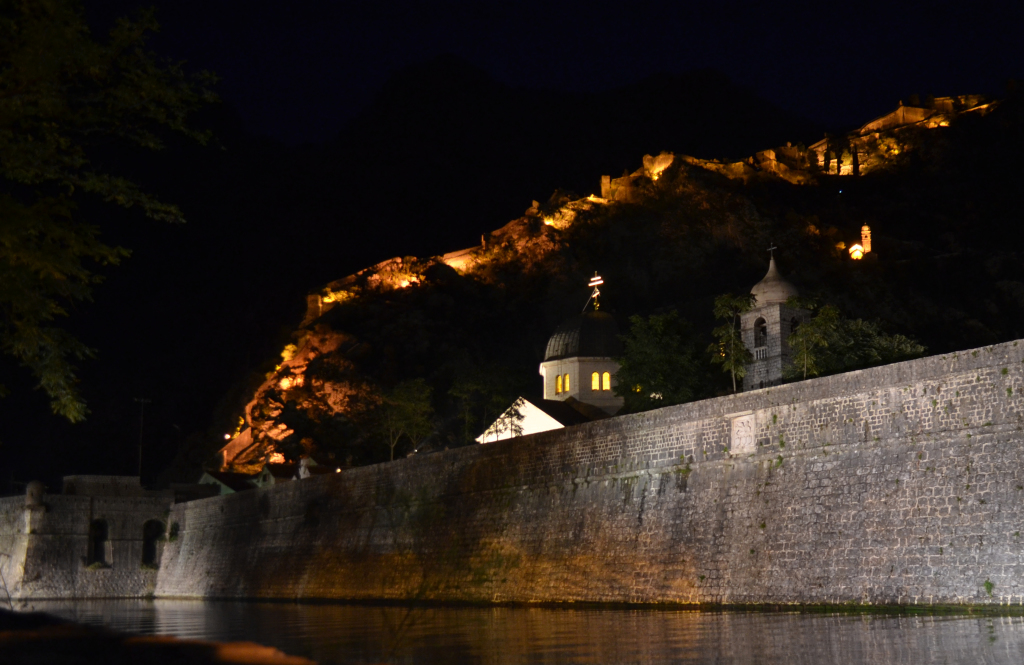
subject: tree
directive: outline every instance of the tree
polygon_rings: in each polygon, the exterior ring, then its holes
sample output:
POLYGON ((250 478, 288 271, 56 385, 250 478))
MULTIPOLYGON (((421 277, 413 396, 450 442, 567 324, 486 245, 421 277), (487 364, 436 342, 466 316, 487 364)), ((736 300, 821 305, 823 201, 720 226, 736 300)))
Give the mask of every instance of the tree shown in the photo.
POLYGON ((518 385, 513 373, 506 368, 494 363, 482 363, 459 366, 448 395, 454 401, 455 419, 460 426, 452 433, 455 445, 466 445, 475 443, 475 439, 483 430, 495 423, 498 431, 491 434, 509 431, 515 436, 522 432, 521 424, 523 417, 517 396, 522 393, 523 386, 518 385))
POLYGON ((802 376, 803 380, 810 376, 816 376, 821 372, 822 350, 828 347, 830 342, 834 336, 839 322, 839 314, 837 309, 831 306, 826 306, 821 308, 816 316, 800 324, 794 332, 787 338, 792 354, 793 363, 785 368, 784 374, 788 377, 802 376))
POLYGON ((686 402, 695 398, 699 386, 700 372, 697 360, 697 346, 690 326, 674 311, 667 314, 653 315, 647 318, 635 315, 630 318, 630 328, 628 334, 621 336, 625 353, 618 360, 620 367, 616 373, 617 385, 614 392, 624 398, 626 411, 637 412, 686 402))
POLYGON ((713 311, 715 318, 724 322, 713 330, 713 335, 718 341, 707 347, 713 364, 721 364, 723 371, 731 373, 733 392, 737 392, 737 379, 742 379, 746 373, 746 365, 752 361, 752 355, 743 342, 740 327, 740 315, 752 309, 754 297, 749 294, 737 296, 730 294, 725 294, 715 298, 713 311))
POLYGON ((431 389, 423 379, 418 378, 397 384, 394 388, 384 391, 381 397, 381 402, 376 411, 374 422, 377 433, 389 447, 391 460, 393 461, 396 447, 405 439, 415 445, 433 430, 433 410, 431 406, 431 389))
POLYGON ((784 369, 785 378, 805 378, 905 360, 923 355, 926 349, 914 340, 900 334, 890 335, 884 332, 878 323, 859 319, 844 319, 835 306, 827 305, 820 308, 812 319, 803 323, 789 336, 788 341, 793 353, 793 363, 784 369))
POLYGON ((163 61, 145 50, 147 34, 158 27, 150 11, 133 20, 119 19, 104 42, 95 41, 84 21, 80 4, 75 0, 0 0, 0 175, 0 348, 29 369, 51 401, 52 411, 74 422, 83 419, 88 412, 77 390, 74 362, 92 356, 94 352, 54 323, 75 303, 88 300, 99 278, 93 266, 116 265, 129 251, 100 242, 98 227, 75 217, 76 202, 84 196, 126 208, 137 206, 150 218, 171 222, 185 221, 179 209, 152 196, 127 178, 108 172, 91 159, 95 151, 119 144, 157 150, 163 146, 161 134, 169 130, 205 143, 207 135, 187 127, 186 118, 201 105, 214 99, 211 74, 185 75, 180 64, 163 61))
POLYGON ((926 352, 925 347, 914 340, 899 334, 891 335, 884 332, 879 323, 860 319, 849 319, 839 318, 838 324, 829 341, 829 345, 822 359, 822 373, 833 373, 905 360, 921 356, 926 352))
POLYGON ((523 431, 522 423, 525 418, 523 411, 527 400, 519 396, 494 422, 483 434, 482 442, 487 442, 492 436, 494 441, 501 439, 503 434, 508 433, 508 438, 514 438, 522 435, 523 431))

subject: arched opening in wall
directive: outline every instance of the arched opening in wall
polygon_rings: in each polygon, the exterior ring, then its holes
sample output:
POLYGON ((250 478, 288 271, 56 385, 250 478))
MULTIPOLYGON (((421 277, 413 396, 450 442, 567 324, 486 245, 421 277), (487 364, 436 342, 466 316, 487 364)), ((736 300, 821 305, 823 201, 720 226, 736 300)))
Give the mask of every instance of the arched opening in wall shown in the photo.
POLYGON ((142 562, 143 566, 157 567, 159 561, 159 543, 164 535, 165 529, 164 523, 158 520, 148 520, 143 526, 143 535, 142 562))
POLYGON ((793 317, 790 323, 790 335, 796 332, 800 324, 799 318, 793 317))
POLYGON ((611 391, 611 376, 609 372, 604 372, 602 376, 602 390, 607 391, 611 391))
POLYGON ((101 566, 110 565, 109 531, 107 521, 102 519, 97 519, 90 522, 89 533, 87 564, 92 565, 97 564, 101 566))
POLYGON ((600 391, 600 376, 598 372, 592 372, 591 391, 600 391))
POLYGON ((560 374, 556 376, 556 394, 559 394, 563 392, 562 379, 562 375, 560 374))
POLYGON ((766 322, 765 318, 758 318, 754 324, 754 344, 755 348, 767 347, 768 338, 768 334, 766 322))
POLYGON ((565 392, 569 392, 570 390, 570 376, 567 372, 566 374, 564 374, 563 388, 565 392))

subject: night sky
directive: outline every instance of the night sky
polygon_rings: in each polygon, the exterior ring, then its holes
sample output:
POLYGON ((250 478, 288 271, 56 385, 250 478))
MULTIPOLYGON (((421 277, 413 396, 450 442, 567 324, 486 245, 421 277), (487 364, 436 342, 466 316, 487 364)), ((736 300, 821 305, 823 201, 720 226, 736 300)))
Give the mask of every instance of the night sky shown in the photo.
MULTIPOLYGON (((1008 79, 1024 79, 1024 3, 932 3, 922 10, 900 4, 812 3, 790 10, 777 3, 300 2, 165 0, 149 2, 86 2, 87 20, 100 35, 115 17, 154 4, 163 30, 151 40, 153 51, 218 74, 221 106, 200 118, 218 134, 217 148, 174 147, 131 173, 143 185, 181 206, 190 224, 171 227, 128 213, 85 205, 80 213, 104 228, 106 240, 133 248, 134 256, 99 285, 95 303, 73 313, 71 328, 100 353, 79 375, 93 415, 86 424, 71 427, 47 413, 46 401, 23 372, 10 381, 16 392, 0 404, 0 492, 19 490, 15 483, 73 473, 134 474, 139 427, 137 396, 154 399, 147 412, 145 480, 152 485, 187 437, 215 428, 245 399, 239 383, 277 353, 301 317, 306 291, 399 253, 425 256, 465 247, 559 187, 596 187, 600 174, 638 168, 643 153, 692 147, 699 157, 721 157, 713 146, 740 156, 788 139, 813 141, 825 130, 846 131, 888 111, 910 95, 1001 94, 1008 79), (675 138, 671 108, 649 123, 650 134, 603 149, 568 114, 543 138, 545 103, 572 109, 596 99, 629 110, 633 99, 652 99, 650 77, 664 73, 686 88, 692 72, 711 72, 729 99, 747 100, 773 119, 743 135, 742 117, 716 135, 675 138), (439 117, 460 111, 460 95, 470 88, 537 109, 530 122, 483 112, 460 133, 432 132, 439 117), (480 146, 482 165, 494 150, 507 150, 500 169, 477 168, 455 179, 442 163, 445 150, 452 147, 455 162, 480 146), (452 217, 443 206, 456 199, 464 204, 465 214, 452 217), (442 174, 417 191, 411 178, 442 174), (385 172, 398 163, 390 177, 368 178, 363 171, 385 172), (385 155, 372 165, 374 140, 385 155)), ((696 115, 716 115, 722 99, 684 96, 696 115)), ((650 109, 637 108, 637 123, 647 122, 650 109)))
POLYGON ((1016 2, 850 3, 702 2, 508 2, 466 1, 357 3, 175 0, 150 3, 123 0, 87 4, 96 24, 139 6, 156 5, 163 33, 152 43, 157 51, 216 72, 223 80, 219 91, 240 113, 248 130, 291 144, 328 140, 370 101, 390 75, 403 68, 447 52, 464 58, 503 83, 520 87, 579 91, 608 89, 636 82, 652 73, 714 68, 774 103, 830 127, 848 128, 888 111, 900 99, 912 93, 942 95, 976 92, 1000 93, 1007 79, 1021 76, 1024 5, 1016 2))

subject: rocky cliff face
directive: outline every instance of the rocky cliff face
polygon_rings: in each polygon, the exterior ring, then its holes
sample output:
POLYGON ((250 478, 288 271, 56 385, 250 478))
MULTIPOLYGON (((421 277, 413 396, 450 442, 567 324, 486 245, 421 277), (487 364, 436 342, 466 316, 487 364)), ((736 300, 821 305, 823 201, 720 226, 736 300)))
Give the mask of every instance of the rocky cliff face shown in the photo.
MULTIPOLYGON (((433 258, 396 257, 331 283, 307 297, 307 311, 293 342, 282 351, 282 362, 269 374, 247 406, 238 431, 219 454, 220 469, 255 474, 268 461, 282 461, 308 455, 317 450, 314 431, 332 423, 343 426, 366 416, 379 403, 378 386, 359 372, 358 366, 378 340, 364 340, 336 327, 337 319, 346 309, 377 300, 417 298, 420 291, 427 291, 438 281, 460 278, 488 286, 497 286, 501 280, 500 267, 512 262, 525 273, 541 272, 547 259, 564 248, 559 229, 564 229, 580 210, 588 210, 600 203, 587 199, 552 206, 547 216, 537 203, 521 217, 482 237, 480 246, 433 258)), ((354 463, 350 455, 335 460, 338 464, 354 463)))
MULTIPOLYGON (((1024 321, 1024 299, 1012 298, 1016 283, 1024 293, 1024 274, 1004 255, 1011 246, 993 248, 962 232, 947 211, 964 207, 974 216, 1007 214, 999 196, 977 201, 950 188, 935 190, 935 179, 962 180, 956 155, 983 153, 986 140, 1003 152, 1000 125, 974 122, 993 109, 933 111, 908 124, 884 117, 841 140, 805 148, 786 145, 732 164, 667 153, 646 157, 637 172, 601 179, 601 197, 558 192, 546 203, 535 202, 522 216, 483 236, 479 245, 432 258, 396 257, 329 284, 308 296, 306 314, 281 360, 248 402, 238 430, 218 456, 221 469, 253 472, 269 461, 291 461, 310 454, 331 457, 331 465, 360 464, 382 460, 370 426, 383 390, 405 380, 424 377, 431 388, 436 426, 429 445, 441 448, 470 442, 491 413, 533 388, 545 341, 558 322, 578 311, 586 297, 585 280, 597 269, 606 277, 605 301, 622 323, 629 314, 678 309, 700 331, 711 330, 710 301, 723 291, 744 292, 763 274, 769 244, 781 246, 780 260, 789 276, 850 315, 881 319, 938 351, 1022 336, 1014 321, 1024 321), (862 162, 877 172, 859 180, 860 197, 838 196, 849 179, 825 174, 819 154, 861 144, 881 146, 862 162), (965 263, 943 264, 941 281, 930 277, 954 235, 965 251, 973 242, 991 270, 981 276, 965 263), (852 262, 842 249, 868 222, 875 231, 873 260, 852 262), (1010 294, 997 300, 955 296, 959 287, 975 293, 980 279, 991 283, 986 292, 1010 294), (944 321, 976 321, 954 334, 944 321), (906 156, 919 150, 931 160, 923 166, 906 156), (920 206, 923 195, 935 205, 920 206), (970 115, 968 124, 951 122, 970 115), (898 140, 899 150, 884 148, 898 140)), ((993 177, 1005 177, 998 157, 984 157, 993 177)), ((706 393, 713 396, 720 388, 711 376, 706 393)), ((978 164, 964 166, 976 179, 978 164)), ((1003 112, 1003 126, 1016 117, 1003 112)))

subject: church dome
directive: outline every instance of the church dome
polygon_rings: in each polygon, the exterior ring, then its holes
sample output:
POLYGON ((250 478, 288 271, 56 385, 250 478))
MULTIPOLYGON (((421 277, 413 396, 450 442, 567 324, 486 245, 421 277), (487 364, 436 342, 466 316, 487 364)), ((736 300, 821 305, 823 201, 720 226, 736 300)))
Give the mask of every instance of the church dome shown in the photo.
POLYGON ((776 267, 775 260, 771 258, 770 265, 767 273, 763 279, 751 289, 751 294, 756 297, 755 307, 771 304, 783 304, 790 298, 798 295, 797 289, 789 282, 782 278, 776 267))
POLYGON ((544 361, 575 357, 612 357, 621 356, 623 346, 618 338, 619 330, 614 317, 602 311, 590 311, 568 320, 559 326, 548 341, 544 361))

